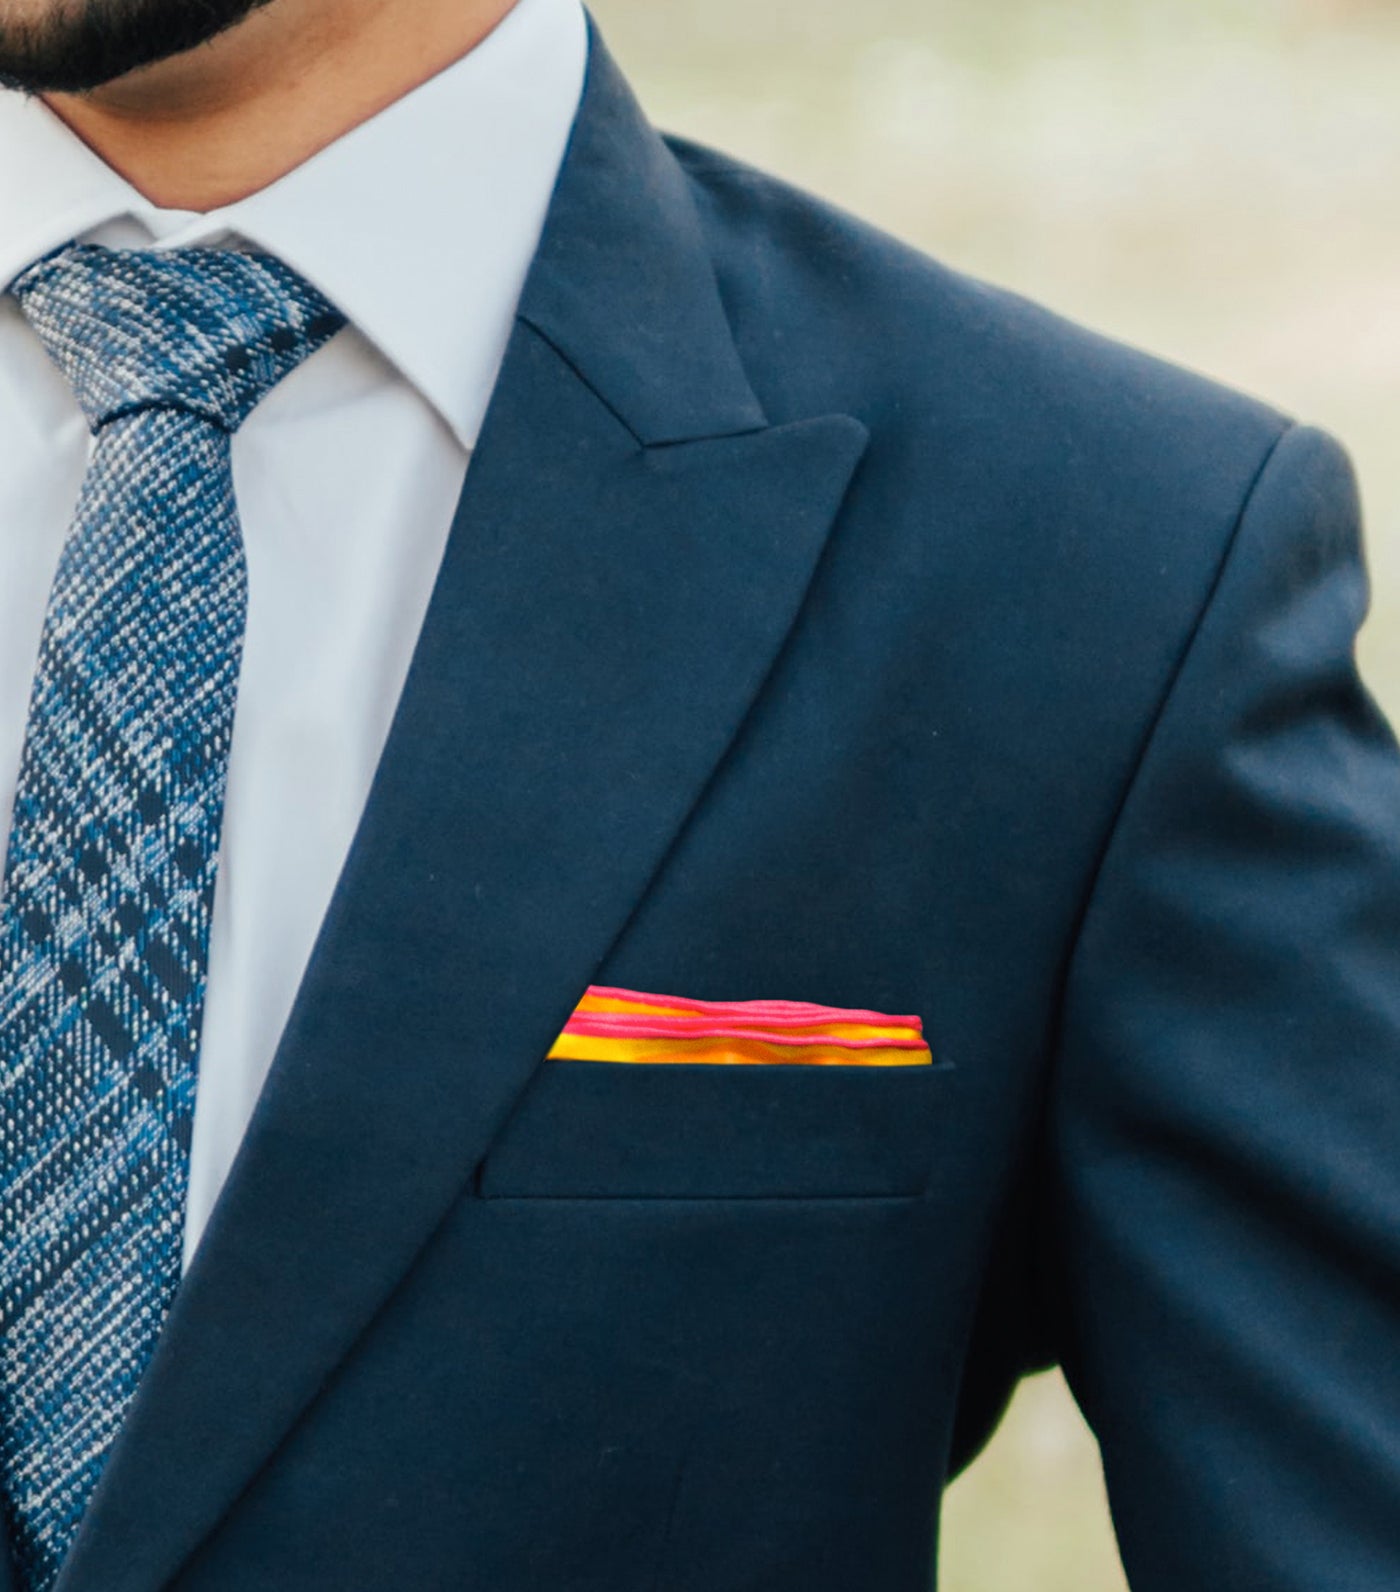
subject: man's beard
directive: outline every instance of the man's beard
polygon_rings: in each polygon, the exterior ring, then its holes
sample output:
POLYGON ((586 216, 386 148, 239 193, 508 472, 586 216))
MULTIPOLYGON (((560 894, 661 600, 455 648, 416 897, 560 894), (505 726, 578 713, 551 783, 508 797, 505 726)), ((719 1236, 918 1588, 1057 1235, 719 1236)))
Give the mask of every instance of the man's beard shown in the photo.
POLYGON ((141 67, 195 48, 235 25, 270 0, 0 0, 0 85, 30 93, 86 92, 141 67))

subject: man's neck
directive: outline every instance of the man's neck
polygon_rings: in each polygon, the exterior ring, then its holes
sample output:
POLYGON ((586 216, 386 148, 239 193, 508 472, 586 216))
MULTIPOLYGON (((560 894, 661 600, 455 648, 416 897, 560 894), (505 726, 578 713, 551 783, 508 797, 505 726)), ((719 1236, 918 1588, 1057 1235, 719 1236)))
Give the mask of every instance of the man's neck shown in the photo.
POLYGON ((208 45, 135 72, 86 95, 54 94, 46 102, 91 148, 157 206, 207 212, 265 187, 474 48, 510 10, 515 0, 275 0, 208 45))

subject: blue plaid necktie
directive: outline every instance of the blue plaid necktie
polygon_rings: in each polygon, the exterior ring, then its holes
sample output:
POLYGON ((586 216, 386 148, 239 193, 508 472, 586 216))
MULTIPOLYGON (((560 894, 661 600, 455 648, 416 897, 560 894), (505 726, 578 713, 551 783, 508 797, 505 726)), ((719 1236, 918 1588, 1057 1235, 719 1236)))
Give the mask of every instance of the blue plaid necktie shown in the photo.
POLYGON ((261 398, 344 323, 330 305, 275 259, 227 250, 127 251, 72 246, 29 269, 10 290, 74 391, 96 440, 42 630, 0 902, 0 1466, 17 1562, 31 1592, 52 1586, 161 1329, 178 1284, 210 923, 246 607, 246 571, 230 468, 230 437, 261 398))

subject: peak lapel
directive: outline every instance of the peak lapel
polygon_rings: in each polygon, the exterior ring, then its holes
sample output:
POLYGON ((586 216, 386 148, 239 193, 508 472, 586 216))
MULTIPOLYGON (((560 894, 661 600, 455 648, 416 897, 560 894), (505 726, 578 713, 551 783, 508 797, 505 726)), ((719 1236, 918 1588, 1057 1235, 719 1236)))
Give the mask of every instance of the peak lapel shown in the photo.
POLYGON ((394 1288, 473 1171, 632 910, 748 709, 794 619, 865 438, 860 425, 836 416, 768 430, 734 352, 682 178, 596 42, 584 105, 371 799, 249 1133, 59 1584, 60 1592, 156 1592, 210 1532, 394 1288))

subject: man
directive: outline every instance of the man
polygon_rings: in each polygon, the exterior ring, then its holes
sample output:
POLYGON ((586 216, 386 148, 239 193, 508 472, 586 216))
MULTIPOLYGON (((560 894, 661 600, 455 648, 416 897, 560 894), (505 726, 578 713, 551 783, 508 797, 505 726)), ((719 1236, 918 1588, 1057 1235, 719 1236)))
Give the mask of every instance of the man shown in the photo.
POLYGON ((1352 664, 1366 591, 1348 466, 1327 438, 969 281, 719 155, 654 134, 574 0, 0 0, 0 612, 0 1057, 0 1469, 8 1531, 0 1587, 85 1592, 489 1588, 493 1592, 911 1592, 928 1584, 941 1487, 981 1444, 1021 1372, 1060 1359, 1101 1441, 1120 1542, 1136 1592, 1380 1592, 1400 1582, 1400 759, 1352 664))

